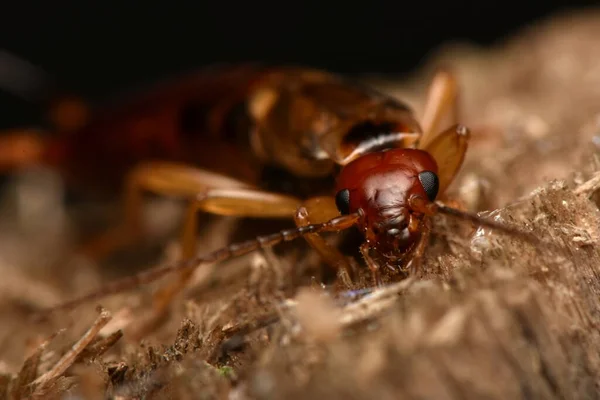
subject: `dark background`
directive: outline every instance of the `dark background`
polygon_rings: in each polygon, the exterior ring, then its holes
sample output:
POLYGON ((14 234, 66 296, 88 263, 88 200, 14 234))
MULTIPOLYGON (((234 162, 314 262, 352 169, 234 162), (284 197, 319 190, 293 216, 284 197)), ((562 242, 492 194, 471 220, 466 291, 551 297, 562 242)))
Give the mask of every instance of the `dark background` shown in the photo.
MULTIPOLYGON (((62 86, 91 98, 101 98, 129 87, 136 87, 168 76, 216 62, 257 60, 310 65, 344 73, 379 72, 402 74, 414 70, 430 51, 446 41, 465 40, 484 45, 489 45, 522 27, 551 14, 585 6, 598 5, 598 1, 449 1, 388 1, 325 2, 317 3, 286 1, 268 3, 235 1, 187 2, 143 2, 78 1, 14 2, 0 7, 0 34, 5 42, 5 49, 40 66, 62 86)), ((18 125, 35 119, 39 111, 34 105, 0 89, 1 125, 18 125)))

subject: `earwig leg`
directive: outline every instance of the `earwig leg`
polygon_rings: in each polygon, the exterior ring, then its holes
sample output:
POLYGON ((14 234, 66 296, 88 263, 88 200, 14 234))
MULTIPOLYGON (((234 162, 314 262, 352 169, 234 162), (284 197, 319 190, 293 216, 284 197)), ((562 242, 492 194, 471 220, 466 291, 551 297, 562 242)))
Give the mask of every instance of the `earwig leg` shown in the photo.
POLYGON ((439 192, 443 194, 458 172, 464 160, 470 135, 469 130, 465 127, 457 124, 458 118, 458 85, 454 76, 450 71, 442 70, 435 75, 430 87, 422 121, 423 135, 419 143, 418 147, 430 153, 437 162, 439 171, 438 176, 440 181, 439 192), (447 115, 451 116, 448 125, 454 125, 450 128, 438 133, 443 120, 447 115))
POLYGON ((447 126, 456 124, 458 121, 458 85, 454 76, 449 70, 440 70, 434 77, 430 86, 424 110, 424 114, 421 121, 423 132, 419 147, 423 148, 427 146, 437 135, 442 126, 445 116, 450 118, 445 125, 447 126))
POLYGON ((380 270, 379 266, 375 260, 371 257, 369 253, 370 249, 369 245, 365 241, 360 247, 360 251, 364 258, 368 266, 372 273, 374 284, 376 286, 382 286, 383 284, 381 278, 380 270))
POLYGON ((444 193, 456 176, 462 165, 466 154, 470 137, 470 132, 465 126, 455 125, 450 128, 440 133, 431 141, 421 148, 433 156, 438 166, 439 193, 444 193))
MULTIPOLYGON (((247 184, 222 175, 178 164, 164 163, 147 163, 139 166, 129 175, 126 185, 125 208, 125 226, 110 231, 86 249, 88 255, 100 257, 119 247, 133 242, 141 237, 141 213, 143 192, 151 192, 162 195, 175 196, 191 199, 187 212, 181 239, 182 247, 182 256, 186 259, 195 256, 195 241, 197 229, 197 213, 201 211, 222 215, 262 218, 291 218, 301 203, 299 199, 273 193, 261 191, 247 184)), ((176 282, 155 293, 155 317, 161 317, 173 298, 189 279, 192 272, 184 272, 176 282)))
POLYGON ((203 193, 212 188, 252 188, 251 185, 221 175, 179 164, 158 162, 142 164, 133 169, 126 178, 124 199, 123 224, 103 234, 84 245, 80 251, 92 259, 99 260, 117 249, 133 244, 143 236, 142 227, 142 211, 144 192, 150 192, 163 195, 176 196, 187 198, 195 198, 199 193, 203 193))
POLYGON ((430 236, 431 232, 431 224, 429 218, 423 219, 421 235, 414 250, 411 258, 407 266, 407 271, 408 269, 410 275, 415 275, 421 271, 422 261, 430 236))
MULTIPOLYGON (((265 218, 290 218, 299 205, 301 200, 286 196, 252 189, 240 188, 236 189, 214 189, 200 195, 189 204, 181 238, 183 259, 189 259, 196 256, 197 214, 202 211, 220 215, 226 215, 242 217, 265 218)), ((154 297, 154 307, 157 314, 163 314, 173 298, 186 284, 193 274, 193 270, 183 271, 176 281, 159 290, 154 297)))
MULTIPOLYGON (((335 204, 335 200, 329 196, 315 197, 307 200, 295 213, 294 219, 298 227, 325 222, 339 215, 339 212, 335 204)), ((320 254, 324 261, 338 272, 345 285, 351 288, 352 279, 354 275, 350 264, 340 251, 326 242, 323 237, 318 234, 308 234, 304 236, 308 243, 320 254)))

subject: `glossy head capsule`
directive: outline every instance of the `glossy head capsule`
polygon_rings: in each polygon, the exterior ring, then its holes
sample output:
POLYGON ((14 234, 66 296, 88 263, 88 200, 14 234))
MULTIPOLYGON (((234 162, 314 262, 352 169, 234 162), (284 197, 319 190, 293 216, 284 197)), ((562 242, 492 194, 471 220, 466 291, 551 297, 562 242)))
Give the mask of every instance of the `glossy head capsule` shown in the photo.
POLYGON ((337 185, 336 204, 341 214, 358 213, 362 216, 359 225, 369 243, 383 255, 390 257, 410 248, 419 237, 419 226, 423 216, 409 206, 409 197, 417 196, 427 201, 434 201, 439 191, 438 167, 432 156, 423 150, 402 148, 363 155, 344 167, 339 175, 337 185))

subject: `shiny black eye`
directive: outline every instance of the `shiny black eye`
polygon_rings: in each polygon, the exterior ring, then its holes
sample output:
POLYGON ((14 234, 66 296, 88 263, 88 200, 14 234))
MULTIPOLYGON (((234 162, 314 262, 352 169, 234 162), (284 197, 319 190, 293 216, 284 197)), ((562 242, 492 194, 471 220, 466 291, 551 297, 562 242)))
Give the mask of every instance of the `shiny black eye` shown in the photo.
POLYGON ((346 215, 350 213, 350 193, 348 189, 343 189, 336 193, 335 199, 336 205, 341 214, 346 215))
POLYGON ((425 192, 427 196, 430 201, 434 201, 437 196, 439 189, 439 179, 437 175, 433 172, 429 171, 422 171, 418 176, 420 182, 423 187, 425 192))

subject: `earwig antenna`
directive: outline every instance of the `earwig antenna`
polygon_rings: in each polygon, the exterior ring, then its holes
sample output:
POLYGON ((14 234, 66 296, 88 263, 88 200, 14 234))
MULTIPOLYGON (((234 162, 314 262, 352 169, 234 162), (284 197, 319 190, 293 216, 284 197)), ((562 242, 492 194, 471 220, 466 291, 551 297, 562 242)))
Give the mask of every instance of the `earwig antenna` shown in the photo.
POLYGON ((326 222, 318 224, 313 224, 293 229, 286 229, 270 235, 260 236, 248 241, 232 244, 202 256, 178 262, 171 265, 152 269, 108 284, 93 292, 41 312, 42 315, 61 310, 69 310, 80 304, 91 301, 153 282, 169 274, 196 268, 204 264, 222 262, 235 257, 241 256, 262 248, 271 247, 283 242, 292 241, 304 235, 312 233, 339 231, 347 229, 354 225, 359 220, 359 215, 355 213, 334 218, 326 222))
POLYGON ((511 236, 513 236, 537 246, 549 246, 559 251, 566 251, 563 247, 547 242, 533 234, 512 226, 501 223, 480 217, 476 214, 452 208, 436 202, 434 204, 437 211, 443 214, 464 220, 470 221, 476 224, 490 228, 511 236))

